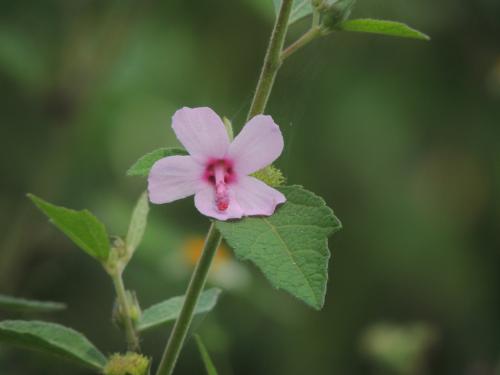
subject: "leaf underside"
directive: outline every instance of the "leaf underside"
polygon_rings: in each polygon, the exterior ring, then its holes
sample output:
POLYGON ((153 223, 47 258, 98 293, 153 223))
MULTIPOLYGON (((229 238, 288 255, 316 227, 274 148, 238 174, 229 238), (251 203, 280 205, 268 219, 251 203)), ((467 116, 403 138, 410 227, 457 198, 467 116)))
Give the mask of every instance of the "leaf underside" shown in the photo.
POLYGON ((54 302, 43 301, 31 300, 4 295, 0 295, 0 309, 11 311, 34 312, 46 312, 59 311, 65 309, 66 305, 62 303, 54 302))
MULTIPOLYGON (((136 328, 140 331, 143 331, 157 327, 175 321, 179 315, 184 301, 184 296, 177 296, 169 299, 163 302, 154 305, 144 310, 136 328)), ((195 314, 201 314, 206 313, 213 309, 216 304, 221 291, 220 289, 214 288, 207 290, 202 293, 195 309, 195 314)))
POLYGON ((370 19, 352 19, 354 20, 349 20, 342 23, 339 28, 346 31, 359 32, 371 33, 399 37, 410 38, 424 40, 428 40, 431 38, 423 33, 410 27, 404 23, 393 21, 370 19))
MULTIPOLYGON (((311 0, 294 0, 293 2, 289 20, 288 24, 290 25, 303 18, 313 13, 313 9, 311 4, 311 0)), ((282 0, 273 0, 276 15, 278 14, 281 4, 282 0)))
POLYGON ((135 251, 141 242, 146 229, 148 213, 149 213, 149 208, 148 195, 145 191, 140 197, 137 202, 132 214, 126 238, 126 245, 129 252, 131 254, 135 251))
POLYGON ((258 266, 274 287, 285 290, 299 299, 316 309, 321 309, 324 303, 328 273, 328 263, 330 256, 327 237, 341 228, 341 223, 321 198, 299 186, 290 186, 277 189, 286 196, 287 200, 271 217, 250 217, 237 221, 217 222, 217 227, 221 232, 227 242, 233 249, 237 257, 243 260, 249 260, 258 266))
POLYGON ((126 174, 129 176, 147 176, 150 170, 156 161, 169 156, 182 155, 188 155, 188 152, 186 150, 179 148, 159 148, 149 153, 144 155, 140 158, 127 170, 126 174))
POLYGON ((29 321, 12 320, 0 322, 0 341, 58 356, 82 365, 99 370, 103 368, 106 362, 106 358, 84 335, 64 326, 52 323, 37 321, 29 321))
POLYGON ((27 195, 33 202, 50 220, 54 225, 64 233, 78 246, 87 253, 98 260, 107 261, 110 251, 109 238, 103 223, 98 220, 94 215, 87 210, 78 211, 54 205, 32 194, 27 195))

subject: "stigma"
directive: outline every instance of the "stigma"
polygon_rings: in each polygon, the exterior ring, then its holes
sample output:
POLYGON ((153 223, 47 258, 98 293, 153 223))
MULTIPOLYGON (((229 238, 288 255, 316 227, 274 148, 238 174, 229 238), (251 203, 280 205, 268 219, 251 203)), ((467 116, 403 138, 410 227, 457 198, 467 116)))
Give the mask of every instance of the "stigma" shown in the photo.
POLYGON ((223 212, 227 210, 230 204, 229 191, 228 185, 233 182, 235 178, 231 162, 224 159, 212 161, 207 165, 205 175, 207 181, 215 188, 215 205, 218 211, 223 212))

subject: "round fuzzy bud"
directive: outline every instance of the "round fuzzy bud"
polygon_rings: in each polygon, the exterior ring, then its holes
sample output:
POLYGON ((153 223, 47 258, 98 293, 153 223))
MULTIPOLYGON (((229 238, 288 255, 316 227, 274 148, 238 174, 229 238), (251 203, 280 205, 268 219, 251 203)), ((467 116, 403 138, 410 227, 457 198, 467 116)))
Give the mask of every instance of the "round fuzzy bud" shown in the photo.
POLYGON ((146 357, 137 353, 129 352, 123 355, 116 353, 111 356, 103 371, 104 375, 147 375, 149 368, 150 360, 146 357))

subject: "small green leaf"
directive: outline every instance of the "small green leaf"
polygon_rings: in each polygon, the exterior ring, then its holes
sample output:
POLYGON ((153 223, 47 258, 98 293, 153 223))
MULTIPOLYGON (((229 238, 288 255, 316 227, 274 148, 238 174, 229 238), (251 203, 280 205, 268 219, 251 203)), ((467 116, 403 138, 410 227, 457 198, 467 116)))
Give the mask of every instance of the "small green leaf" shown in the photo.
MULTIPOLYGON (((180 313, 184 300, 184 296, 180 296, 171 298, 170 299, 152 306, 143 311, 142 315, 138 323, 137 330, 142 331, 146 330, 175 321, 180 313)), ((214 308, 221 292, 221 290, 216 288, 205 290, 201 295, 195 310, 195 314, 200 314, 208 312, 214 308)))
POLYGON ((208 375, 218 375, 217 371, 204 344, 200 336, 199 335, 195 335, 195 339, 200 353, 206 369, 208 375))
POLYGON ((59 311, 65 309, 66 305, 62 303, 54 302, 48 302, 18 298, 10 296, 0 294, 0 309, 11 311, 34 312, 46 312, 59 311))
POLYGON ((104 224, 97 219, 94 215, 87 210, 77 211, 51 204, 32 194, 27 195, 39 209, 46 214, 54 225, 64 233, 77 245, 88 254, 97 259, 103 261, 107 261, 110 251, 110 246, 108 236, 104 224))
MULTIPOLYGON (((311 4, 311 0, 294 0, 293 3, 291 12, 288 24, 290 25, 303 18, 313 13, 313 9, 311 4)), ((281 6, 281 0, 273 0, 274 6, 277 15, 281 6)))
POLYGON ((179 148, 161 148, 153 151, 143 156, 138 160, 130 167, 126 173, 129 176, 147 176, 154 163, 160 159, 170 156, 181 155, 188 155, 188 152, 186 150, 179 148))
POLYGON ((23 321, 11 320, 0 322, 0 341, 23 347, 40 351, 50 354, 54 354, 85 366, 100 370, 106 365, 106 358, 84 335, 64 326, 52 323, 37 321, 23 321))
POLYGON ((410 38, 424 40, 430 40, 430 37, 423 33, 410 27, 403 23, 391 21, 372 19, 353 19, 341 23, 339 27, 342 30, 356 32, 362 32, 393 36, 398 37, 410 38))
POLYGON ((314 308, 321 309, 323 305, 326 292, 327 273, 330 254, 327 241, 327 237, 341 228, 341 223, 321 198, 299 186, 277 188, 286 196, 287 200, 271 217, 248 217, 242 220, 236 221, 217 222, 217 226, 228 243, 234 250, 238 258, 251 261, 257 265, 276 288, 285 290, 314 308))
POLYGON ((130 257, 139 245, 142 240, 146 227, 149 209, 148 196, 147 192, 144 192, 140 197, 133 211, 127 234, 126 240, 127 251, 130 257))

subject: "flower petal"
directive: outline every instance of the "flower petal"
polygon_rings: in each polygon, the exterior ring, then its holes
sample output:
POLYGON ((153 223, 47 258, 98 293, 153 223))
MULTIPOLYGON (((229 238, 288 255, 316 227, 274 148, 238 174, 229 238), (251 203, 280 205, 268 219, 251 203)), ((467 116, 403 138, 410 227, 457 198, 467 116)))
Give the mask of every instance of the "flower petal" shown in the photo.
POLYGON ((257 115, 248 122, 233 141, 229 147, 228 156, 234 161, 235 169, 241 174, 249 174, 261 169, 269 165, 278 158, 282 151, 284 146, 283 137, 279 127, 274 122, 271 116, 261 115, 257 115))
POLYGON ((244 216, 255 216, 253 215, 269 216, 273 214, 277 205, 286 202, 286 198, 282 193, 259 180, 253 177, 247 176, 242 176, 232 187, 234 197, 239 207, 241 207, 244 216))
POLYGON ((204 170, 203 166, 198 163, 190 156, 171 156, 159 160, 152 166, 148 179, 148 188, 150 201, 157 204, 168 203, 192 195, 205 186, 202 178, 204 170))
POLYGON ((207 107, 193 108, 184 107, 175 113, 172 120, 172 127, 178 139, 192 156, 198 161, 203 162, 211 158, 222 158, 226 154, 229 144, 228 136, 223 123, 219 116, 211 109, 207 107))
POLYGON ((206 216, 207 216, 223 221, 230 219, 237 219, 243 217, 243 212, 234 196, 233 192, 229 191, 230 198, 230 202, 227 210, 223 211, 219 211, 216 206, 215 199, 215 190, 213 186, 209 186, 195 193, 195 205, 199 212, 206 216))

